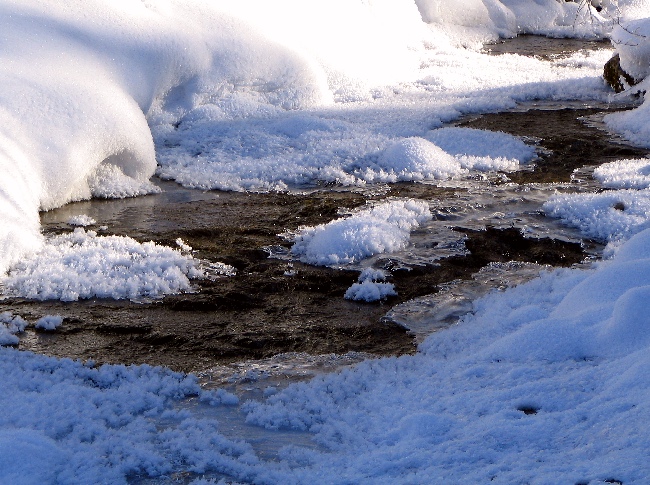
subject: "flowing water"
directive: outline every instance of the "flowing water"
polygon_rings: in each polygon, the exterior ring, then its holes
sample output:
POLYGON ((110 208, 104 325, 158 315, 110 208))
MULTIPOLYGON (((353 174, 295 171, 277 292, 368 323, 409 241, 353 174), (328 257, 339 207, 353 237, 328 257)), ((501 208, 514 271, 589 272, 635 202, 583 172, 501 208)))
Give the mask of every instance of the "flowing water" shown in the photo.
MULTIPOLYGON (((170 245, 179 237, 195 249, 197 258, 227 263, 237 268, 237 276, 197 282, 196 293, 171 296, 157 302, 94 300, 75 302, 38 302, 6 297, 2 307, 32 320, 49 313, 67 316, 63 326, 53 333, 26 331, 19 348, 56 356, 89 359, 102 363, 146 363, 199 373, 204 381, 230 386, 235 392, 260 396, 263 387, 280 385, 376 355, 399 355, 415 352, 416 344, 431 332, 452 324, 471 308, 471 302, 480 295, 526 281, 545 269, 586 263, 598 257, 602 247, 544 215, 540 207, 553 193, 601 190, 591 176, 593 167, 612 160, 645 156, 649 152, 631 147, 603 130, 602 113, 622 106, 532 103, 508 112, 468 117, 455 123, 459 126, 501 131, 520 136, 537 146, 539 157, 516 173, 471 176, 463 180, 440 183, 400 183, 364 189, 307 188, 291 193, 262 194, 188 190, 170 182, 156 181, 163 193, 133 199, 78 202, 41 215, 46 235, 70 231, 69 217, 83 213, 98 221, 92 229, 170 245), (290 244, 277 235, 304 225, 322 224, 370 201, 380 201, 388 197, 407 197, 428 200, 434 219, 413 232, 407 250, 377 256, 345 268, 312 267, 291 259, 290 244), (382 302, 370 304, 347 301, 342 296, 364 267, 387 268, 399 295, 382 302), (223 377, 244 373, 251 371, 248 391, 223 377)), ((485 48, 492 54, 516 53, 551 58, 560 57, 580 49, 607 48, 605 43, 525 36, 485 48)))
MULTIPOLYGON (((179 237, 195 249, 197 258, 227 263, 237 268, 237 276, 197 282, 196 293, 171 296, 156 302, 89 300, 77 302, 38 302, 6 297, 2 307, 31 320, 46 314, 66 315, 65 323, 54 333, 28 330, 18 346, 44 354, 114 363, 146 363, 198 374, 203 387, 222 387, 238 395, 240 400, 259 399, 289 384, 378 356, 411 354, 423 337, 457 322, 481 295, 529 280, 544 270, 560 266, 584 265, 599 257, 602 247, 544 215, 540 207, 553 193, 601 190, 591 176, 594 167, 608 161, 645 156, 649 152, 631 147, 602 129, 602 113, 615 108, 605 105, 530 103, 509 112, 470 117, 456 122, 460 126, 508 132, 537 145, 539 157, 517 173, 489 175, 442 183, 405 183, 377 186, 371 190, 319 188, 280 194, 263 194, 196 191, 158 180, 163 193, 134 199, 79 202, 42 214, 42 224, 46 235, 70 231, 69 217, 85 213, 98 222, 92 229, 170 245, 179 237), (288 242, 277 236, 285 231, 326 222, 369 201, 379 201, 389 197, 408 197, 428 200, 434 219, 412 233, 410 246, 404 251, 379 255, 347 268, 311 267, 292 259, 288 242), (387 268, 399 295, 382 302, 369 304, 347 301, 342 296, 364 267, 387 268)), ((224 434, 249 440, 261 458, 273 459, 283 445, 314 446, 308 433, 267 431, 247 424, 237 406, 212 406, 191 400, 181 404, 196 415, 219 419, 224 434)), ((604 43, 525 36, 485 48, 494 55, 509 53, 555 58, 577 50, 607 48, 604 43)), ((186 483, 192 476, 169 477, 168 483, 186 483)), ((133 477, 133 483, 151 483, 146 479, 133 477)))

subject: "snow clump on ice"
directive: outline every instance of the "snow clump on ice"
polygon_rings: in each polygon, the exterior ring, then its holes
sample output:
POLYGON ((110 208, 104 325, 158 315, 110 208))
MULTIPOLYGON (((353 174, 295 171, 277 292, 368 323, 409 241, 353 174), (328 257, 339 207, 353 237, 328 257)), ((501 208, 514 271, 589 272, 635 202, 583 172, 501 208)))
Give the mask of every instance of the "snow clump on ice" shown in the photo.
POLYGON ((564 224, 578 228, 584 236, 605 242, 627 239, 636 233, 647 227, 650 219, 650 190, 617 190, 598 193, 555 195, 542 205, 547 216, 560 218, 564 224))
POLYGON ((299 257, 302 262, 315 265, 335 265, 353 263, 374 255, 403 249, 407 245, 411 231, 432 218, 428 204, 424 201, 411 199, 407 200, 394 200, 361 210, 348 217, 335 220, 331 222, 312 227, 302 227, 294 237, 294 244, 291 249, 291 253, 299 257))
POLYGON ((150 242, 140 243, 131 238, 122 236, 99 236, 94 232, 78 228, 72 233, 51 237, 39 252, 12 267, 11 272, 2 280, 6 292, 12 295, 39 300, 56 299, 67 301, 96 297, 120 299, 159 298, 165 295, 191 290, 190 279, 202 277, 203 273, 196 260, 180 251, 150 242))
POLYGON ((388 297, 398 295, 393 284, 384 282, 387 276, 385 271, 371 268, 365 268, 358 278, 358 282, 351 285, 345 293, 344 298, 350 300, 371 302, 380 300, 388 297))
POLYGON ((46 315, 35 322, 35 328, 45 330, 54 330, 60 326, 63 322, 63 317, 56 315, 46 315))
POLYGON ((96 224, 96 220, 89 216, 84 214, 80 214, 72 217, 68 219, 67 224, 72 226, 85 227, 96 224))
POLYGON ((1 313, 0 314, 0 346, 18 344, 19 339, 15 334, 24 332, 25 329, 28 324, 23 318, 17 315, 15 316, 10 312, 6 311, 1 313))
POLYGON ((616 189, 645 189, 650 187, 650 158, 632 160, 628 159, 603 164, 594 170, 594 177, 606 187, 616 189))

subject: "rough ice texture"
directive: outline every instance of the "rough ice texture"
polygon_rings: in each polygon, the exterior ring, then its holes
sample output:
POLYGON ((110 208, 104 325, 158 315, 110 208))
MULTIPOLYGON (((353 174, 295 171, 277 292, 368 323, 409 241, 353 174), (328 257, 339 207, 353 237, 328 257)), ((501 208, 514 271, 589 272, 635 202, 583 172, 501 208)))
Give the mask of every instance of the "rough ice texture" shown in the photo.
POLYGON ((191 290, 190 278, 202 277, 202 272, 193 258, 176 250, 150 242, 140 243, 125 236, 99 236, 94 232, 77 228, 74 232, 50 238, 37 254, 21 263, 16 264, 2 282, 6 292, 12 295, 40 300, 57 299, 68 301, 94 297, 119 299, 158 298, 168 294, 191 290))
POLYGON ((605 242, 629 237, 647 227, 650 216, 650 190, 618 190, 592 194, 575 194, 554 196, 542 206, 548 216, 560 218, 564 223, 577 228, 587 237, 605 242))
POLYGON ((54 330, 60 326, 63 322, 63 317, 56 315, 46 315, 35 322, 35 328, 45 330, 54 330))
POLYGON ((432 218, 427 202, 411 199, 409 200, 393 200, 357 212, 348 217, 338 219, 326 224, 301 228, 295 236, 295 241, 291 249, 292 254, 297 256, 305 263, 317 265, 336 265, 357 262, 373 255, 399 250, 404 248, 409 241, 410 231, 432 218))
POLYGON ((621 160, 604 164, 598 167, 594 171, 594 177, 606 187, 616 189, 645 189, 650 187, 650 159, 647 158, 643 159, 629 159, 621 160))

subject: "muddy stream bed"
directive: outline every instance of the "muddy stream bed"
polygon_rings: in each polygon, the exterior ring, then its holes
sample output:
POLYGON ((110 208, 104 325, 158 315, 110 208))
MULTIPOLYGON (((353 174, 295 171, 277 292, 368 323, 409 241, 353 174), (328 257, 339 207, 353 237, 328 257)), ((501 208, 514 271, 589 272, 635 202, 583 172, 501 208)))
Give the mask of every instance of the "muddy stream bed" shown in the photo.
MULTIPOLYGON (((265 194, 195 191, 157 180, 164 192, 136 199, 79 202, 42 214, 43 231, 49 235, 73 230, 66 222, 73 216, 85 213, 97 221, 90 229, 173 246, 182 237, 200 259, 233 265, 237 276, 195 281, 196 291, 149 302, 86 300, 77 302, 35 301, 7 297, 0 304, 1 311, 12 311, 31 321, 49 314, 64 316, 64 324, 54 332, 27 330, 18 348, 54 356, 94 360, 98 363, 151 364, 188 372, 199 372, 221 365, 268 358, 285 353, 369 355, 399 355, 415 352, 417 339, 450 321, 469 307, 461 304, 492 287, 506 286, 529 278, 543 266, 570 266, 598 256, 600 247, 543 215, 540 205, 557 190, 570 192, 600 189, 590 177, 590 167, 621 158, 641 158, 649 153, 626 145, 598 127, 598 117, 608 106, 526 106, 511 112, 472 117, 456 123, 460 126, 500 131, 527 138, 539 147, 539 159, 519 172, 444 184, 403 183, 377 187, 370 191, 325 188, 287 194, 265 194), (412 233, 411 245, 405 252, 381 255, 363 263, 389 270, 398 295, 378 303, 359 303, 343 299, 346 289, 356 282, 360 268, 338 269, 305 265, 287 258, 289 243, 277 236, 286 230, 329 222, 347 210, 390 197, 405 197, 429 200, 435 220, 412 233), (451 306, 441 305, 441 290, 454 297, 451 306), (459 281, 468 281, 467 291, 459 281)), ((550 55, 586 47, 584 43, 525 38, 491 47, 494 52, 540 52, 540 42, 550 55)), ((608 47, 597 43, 587 48, 608 47)))

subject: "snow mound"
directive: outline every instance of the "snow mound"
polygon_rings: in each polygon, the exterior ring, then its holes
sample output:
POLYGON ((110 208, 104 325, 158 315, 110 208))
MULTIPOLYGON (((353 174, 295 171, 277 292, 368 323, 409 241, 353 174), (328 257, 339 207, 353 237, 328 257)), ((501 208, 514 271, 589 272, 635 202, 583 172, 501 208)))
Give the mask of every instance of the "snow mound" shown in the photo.
POLYGON ((24 331, 28 324, 23 318, 17 315, 15 316, 10 312, 7 311, 0 313, 0 346, 18 344, 19 338, 15 335, 24 331))
POLYGON ((362 271, 357 282, 350 286, 343 297, 346 299, 360 301, 372 302, 384 299, 390 296, 396 296, 397 293, 393 284, 384 282, 387 276, 383 270, 379 270, 368 268, 362 271))
POLYGON ((501 132, 455 127, 447 127, 431 131, 426 135, 426 139, 433 143, 457 159, 461 167, 468 170, 491 171, 497 170, 504 171, 515 171, 521 163, 530 162, 536 155, 535 148, 525 143, 517 137, 501 132))
POLYGON ((290 252, 299 257, 302 262, 315 265, 335 265, 353 263, 374 255, 403 249, 407 245, 411 231, 432 218, 428 205, 424 200, 394 200, 361 210, 347 217, 313 227, 302 227, 294 237, 294 243, 290 252))
POLYGON ((633 160, 629 159, 612 162, 601 165, 594 170, 594 178, 603 184, 606 188, 621 189, 645 189, 650 187, 650 158, 633 160))
POLYGON ((193 258, 174 249, 158 245, 152 242, 140 243, 131 238, 120 236, 98 236, 95 232, 77 228, 74 232, 50 238, 39 252, 12 267, 9 273, 3 280, 5 291, 11 295, 39 300, 56 299, 67 301, 96 297, 120 299, 159 298, 165 295, 191 290, 190 278, 202 277, 203 273, 193 258))
POLYGON ((605 242, 626 239, 647 227, 650 219, 650 190, 615 190, 594 194, 579 194, 557 195, 550 198, 543 206, 547 216, 560 218, 567 225, 578 228, 587 237, 605 242))
POLYGON ((439 147, 422 138, 413 137, 395 142, 385 150, 379 160, 379 166, 383 169, 396 173, 397 180, 448 179, 462 174, 467 173, 455 159, 439 147))

